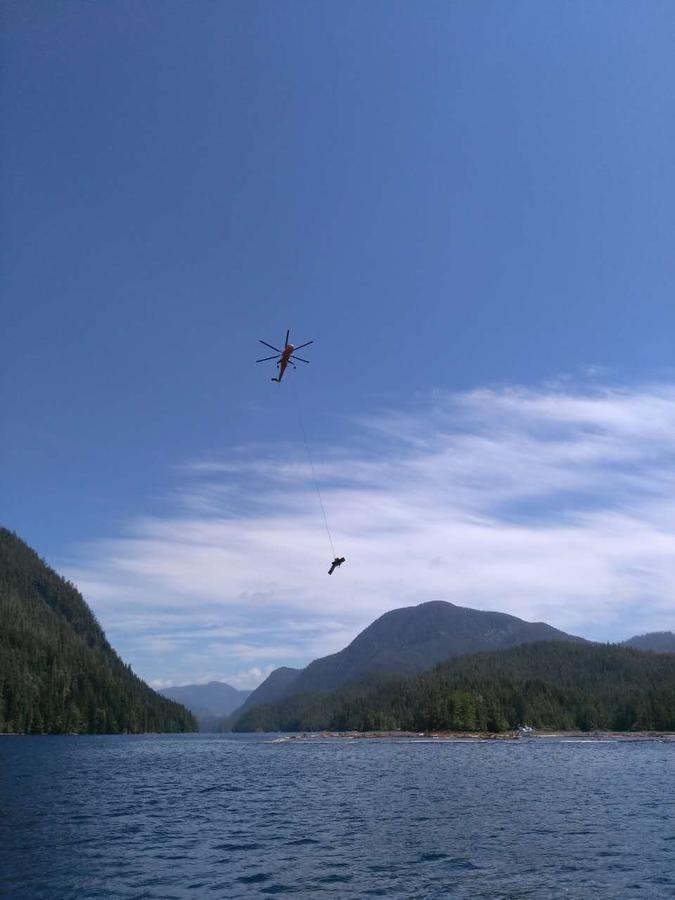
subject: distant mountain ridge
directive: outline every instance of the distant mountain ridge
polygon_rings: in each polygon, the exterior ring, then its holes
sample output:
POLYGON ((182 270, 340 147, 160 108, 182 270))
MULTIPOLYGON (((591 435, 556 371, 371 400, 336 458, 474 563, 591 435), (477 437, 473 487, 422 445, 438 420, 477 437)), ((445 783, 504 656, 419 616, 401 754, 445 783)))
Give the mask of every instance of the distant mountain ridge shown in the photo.
POLYGON ((648 650, 661 653, 675 653, 675 634, 670 631, 665 631, 661 632, 653 632, 635 636, 628 639, 622 643, 622 645, 642 650, 648 650))
POLYGON ((233 719, 237 721, 242 714, 261 703, 274 703, 299 694, 334 691, 348 684, 380 674, 410 675, 430 669, 437 664, 450 658, 485 651, 504 649, 526 643, 557 641, 585 642, 582 638, 567 634, 544 623, 530 623, 508 614, 470 609, 444 601, 432 601, 416 606, 397 609, 385 613, 364 630, 343 651, 315 660, 302 670, 277 669, 254 691, 233 719))
POLYGON ((191 684, 166 688, 158 691, 161 695, 184 705, 196 716, 200 723, 200 727, 214 719, 230 715, 242 705, 252 691, 239 690, 224 682, 213 681, 205 684, 191 684))
POLYGON ((119 733, 196 731, 198 723, 184 707, 157 694, 131 671, 111 647, 94 615, 76 588, 44 563, 28 545, 6 528, 0 528, 0 725, 0 733, 119 733))

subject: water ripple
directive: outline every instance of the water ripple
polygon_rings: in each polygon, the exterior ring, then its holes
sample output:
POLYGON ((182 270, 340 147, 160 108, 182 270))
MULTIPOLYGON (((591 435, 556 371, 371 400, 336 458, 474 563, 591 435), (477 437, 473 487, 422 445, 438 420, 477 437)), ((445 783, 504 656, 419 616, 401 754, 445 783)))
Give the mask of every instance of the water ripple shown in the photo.
POLYGON ((29 900, 79 898, 243 898, 290 893, 307 898, 319 896, 506 900, 510 898, 675 898, 675 820, 671 798, 675 761, 671 745, 655 743, 573 743, 554 740, 513 743, 406 743, 391 741, 279 741, 257 736, 198 736, 0 738, 0 894, 29 900))

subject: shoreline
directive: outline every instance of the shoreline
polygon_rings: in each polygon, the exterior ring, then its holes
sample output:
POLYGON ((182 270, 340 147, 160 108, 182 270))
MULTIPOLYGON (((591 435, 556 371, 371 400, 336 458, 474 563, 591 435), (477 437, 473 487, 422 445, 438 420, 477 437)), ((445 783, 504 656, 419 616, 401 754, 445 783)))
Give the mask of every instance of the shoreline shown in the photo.
POLYGON ((675 732, 658 732, 654 731, 634 732, 594 731, 590 732, 574 731, 554 731, 540 730, 525 734, 517 731, 497 732, 463 732, 441 731, 416 732, 398 731, 324 731, 311 732, 169 732, 109 733, 104 734, 83 732, 77 733, 46 733, 36 734, 17 732, 0 732, 0 737, 149 737, 195 735, 218 737, 237 734, 266 736, 272 742, 306 742, 318 740, 385 740, 418 743, 509 741, 536 742, 548 740, 591 742, 675 742, 675 732))
POLYGON ((578 741, 630 742, 634 741, 675 742, 675 732, 622 732, 600 731, 587 732, 575 731, 542 731, 525 734, 512 731, 499 733, 487 732, 452 732, 448 731, 430 732, 381 731, 363 732, 341 732, 325 731, 281 734, 275 741, 310 741, 319 739, 342 740, 398 740, 402 742, 456 742, 515 741, 530 742, 551 739, 578 741))

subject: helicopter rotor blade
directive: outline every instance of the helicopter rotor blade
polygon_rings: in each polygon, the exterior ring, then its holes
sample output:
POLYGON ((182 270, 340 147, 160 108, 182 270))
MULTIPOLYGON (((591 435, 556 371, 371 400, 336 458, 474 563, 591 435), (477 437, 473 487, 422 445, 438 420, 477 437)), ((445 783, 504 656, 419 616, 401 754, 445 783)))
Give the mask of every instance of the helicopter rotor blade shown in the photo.
POLYGON ((305 343, 295 348, 295 350, 302 349, 302 348, 311 344, 315 342, 312 340, 310 341, 305 343))
POLYGON ((290 329, 288 329, 287 332, 285 342, 285 346, 288 346, 289 341, 290 329))
POLYGON ((268 357, 256 360, 256 364, 257 363, 270 360, 275 359, 278 357, 276 356, 270 356, 268 357))
POLYGON ((310 364, 310 361, 307 360, 296 356, 293 353, 292 359, 294 360, 298 360, 308 364, 310 364))
POLYGON ((259 338, 259 342, 273 350, 277 353, 281 354, 284 351, 281 351, 277 348, 260 339, 259 338))

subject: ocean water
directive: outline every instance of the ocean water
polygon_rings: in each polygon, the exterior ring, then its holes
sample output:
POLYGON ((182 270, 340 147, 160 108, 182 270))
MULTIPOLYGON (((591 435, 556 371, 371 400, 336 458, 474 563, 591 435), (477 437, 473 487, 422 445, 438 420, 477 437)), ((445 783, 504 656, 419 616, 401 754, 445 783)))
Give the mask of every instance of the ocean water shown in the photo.
POLYGON ((552 739, 505 742, 416 742, 388 740, 274 740, 274 736, 189 736, 0 737, 0 895, 19 898, 240 898, 290 893, 300 897, 483 898, 675 898, 675 742, 570 742, 552 739))

